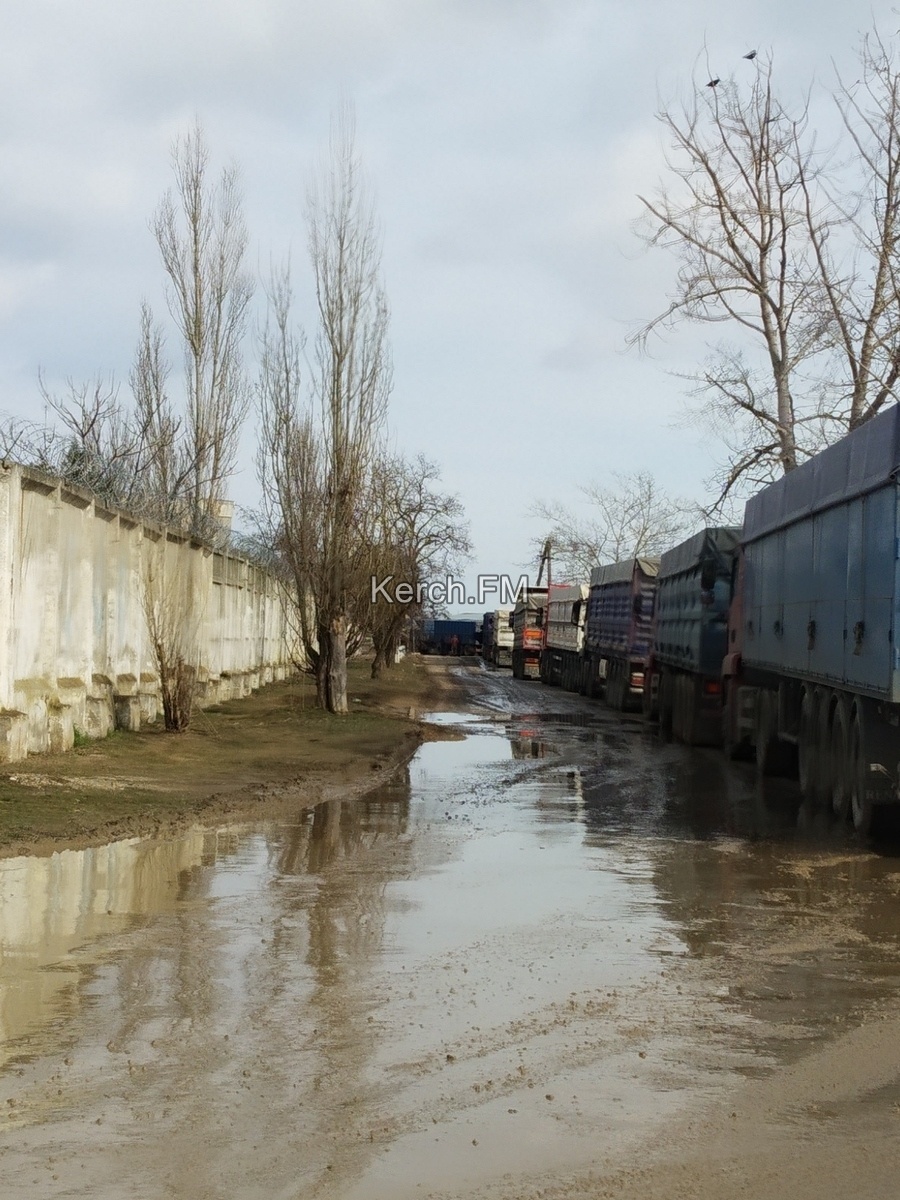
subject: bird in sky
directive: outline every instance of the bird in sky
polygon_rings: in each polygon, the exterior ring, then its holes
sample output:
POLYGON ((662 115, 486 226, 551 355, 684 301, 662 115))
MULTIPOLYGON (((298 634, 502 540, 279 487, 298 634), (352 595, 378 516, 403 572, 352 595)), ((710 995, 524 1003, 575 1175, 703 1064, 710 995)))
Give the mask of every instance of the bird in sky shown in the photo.
POLYGON ((757 50, 753 49, 742 57, 745 59, 752 61, 757 55, 757 50))
POLYGON ((714 88, 719 84, 720 78, 717 77, 710 80, 706 85, 707 87, 714 88))

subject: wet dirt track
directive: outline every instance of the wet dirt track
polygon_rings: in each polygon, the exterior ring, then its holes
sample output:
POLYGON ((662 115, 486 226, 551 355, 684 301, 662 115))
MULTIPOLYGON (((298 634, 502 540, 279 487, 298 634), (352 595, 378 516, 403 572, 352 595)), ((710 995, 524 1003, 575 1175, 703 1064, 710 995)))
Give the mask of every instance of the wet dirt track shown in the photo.
POLYGON ((884 1197, 896 1195, 900 1122, 900 858, 890 846, 860 846, 828 820, 800 812, 790 785, 759 793, 749 768, 727 766, 714 752, 659 745, 637 720, 617 718, 593 703, 499 673, 473 672, 473 713, 435 717, 465 736, 423 744, 409 768, 363 800, 331 803, 276 824, 195 831, 172 842, 140 842, 0 863, 0 1196, 25 1197, 389 1200, 423 1197, 529 1200, 533 1197, 884 1197))

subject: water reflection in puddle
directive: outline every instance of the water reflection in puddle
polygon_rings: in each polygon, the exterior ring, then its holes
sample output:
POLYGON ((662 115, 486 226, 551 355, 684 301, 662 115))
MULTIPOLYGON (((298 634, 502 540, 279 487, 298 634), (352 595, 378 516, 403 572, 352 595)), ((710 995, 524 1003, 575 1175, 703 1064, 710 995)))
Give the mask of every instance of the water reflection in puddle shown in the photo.
MULTIPOLYGON (((689 756, 630 734, 606 735, 596 721, 533 715, 498 722, 437 713, 434 724, 460 726, 464 740, 425 742, 407 768, 359 801, 331 802, 264 825, 195 831, 168 842, 123 842, 98 849, 0 861, 0 1069, 0 1104, 12 1099, 10 1128, 38 1130, 52 1114, 56 1139, 75 1155, 86 1127, 96 1123, 83 1195, 123 1195, 119 1140, 128 1137, 127 1194, 205 1194, 182 1189, 199 1140, 208 1150, 202 1183, 208 1194, 320 1194, 368 1198, 412 1194, 417 1184, 473 1186, 487 1174, 590 1157, 672 1113, 688 1093, 727 1087, 730 1072, 766 1070, 776 1056, 862 1006, 892 999, 900 956, 899 877, 892 861, 837 841, 807 841, 787 806, 757 801, 746 774, 732 772, 714 756, 689 756), (476 1164, 469 1153, 475 1133, 485 1151, 476 1164)), ((27 1145, 9 1160, 10 1196, 33 1194, 27 1145)))

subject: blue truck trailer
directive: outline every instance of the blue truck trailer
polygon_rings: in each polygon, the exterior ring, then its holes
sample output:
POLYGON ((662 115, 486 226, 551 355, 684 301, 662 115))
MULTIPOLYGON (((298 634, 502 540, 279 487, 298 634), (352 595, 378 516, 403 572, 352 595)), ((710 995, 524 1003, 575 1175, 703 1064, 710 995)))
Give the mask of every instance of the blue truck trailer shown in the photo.
POLYGON ((728 623, 740 529, 732 527, 709 527, 661 555, 651 636, 651 649, 644 680, 644 710, 646 715, 659 720, 661 732, 690 745, 720 745, 722 740, 722 665, 727 649, 728 623))
POLYGON ((894 405, 747 501, 738 579, 729 627, 729 645, 723 666, 724 720, 728 742, 752 749, 762 773, 779 772, 796 760, 802 792, 809 801, 830 804, 838 816, 850 814, 858 831, 867 832, 878 807, 900 799, 900 539, 900 408, 894 405))
POLYGON ((428 619, 423 620, 420 647, 422 652, 428 654, 457 655, 470 655, 476 653, 477 643, 478 623, 472 620, 440 619, 428 619))
POLYGON ((589 696, 604 695, 607 705, 620 710, 642 708, 644 674, 649 655, 651 629, 659 564, 659 558, 631 558, 623 561, 595 568, 591 573, 584 635, 582 691, 589 696))

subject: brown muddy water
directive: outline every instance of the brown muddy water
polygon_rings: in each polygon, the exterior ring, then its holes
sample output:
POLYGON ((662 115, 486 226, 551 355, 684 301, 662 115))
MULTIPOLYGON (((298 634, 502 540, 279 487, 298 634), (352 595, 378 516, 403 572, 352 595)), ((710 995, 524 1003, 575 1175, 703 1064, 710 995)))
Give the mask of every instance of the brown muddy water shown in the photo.
MULTIPOLYGON (((481 714, 437 714, 465 736, 423 744, 407 769, 362 800, 330 803, 275 824, 196 830, 169 842, 127 841, 96 849, 0 860, 0 1194, 7 1200, 29 1197, 402 1200, 409 1198, 729 1194, 730 1170, 760 1183, 733 1194, 805 1196, 796 1180, 765 1184, 766 1160, 807 1148, 809 1193, 828 1196, 833 1173, 817 1146, 864 1146, 870 1172, 894 1160, 893 1135, 900 1130, 900 860, 890 846, 859 846, 842 828, 799 811, 790 785, 761 794, 748 769, 727 767, 715 754, 659 745, 637 724, 538 687, 489 679, 481 714)), ((880 1182, 855 1171, 855 1195, 886 1195, 880 1182)))

